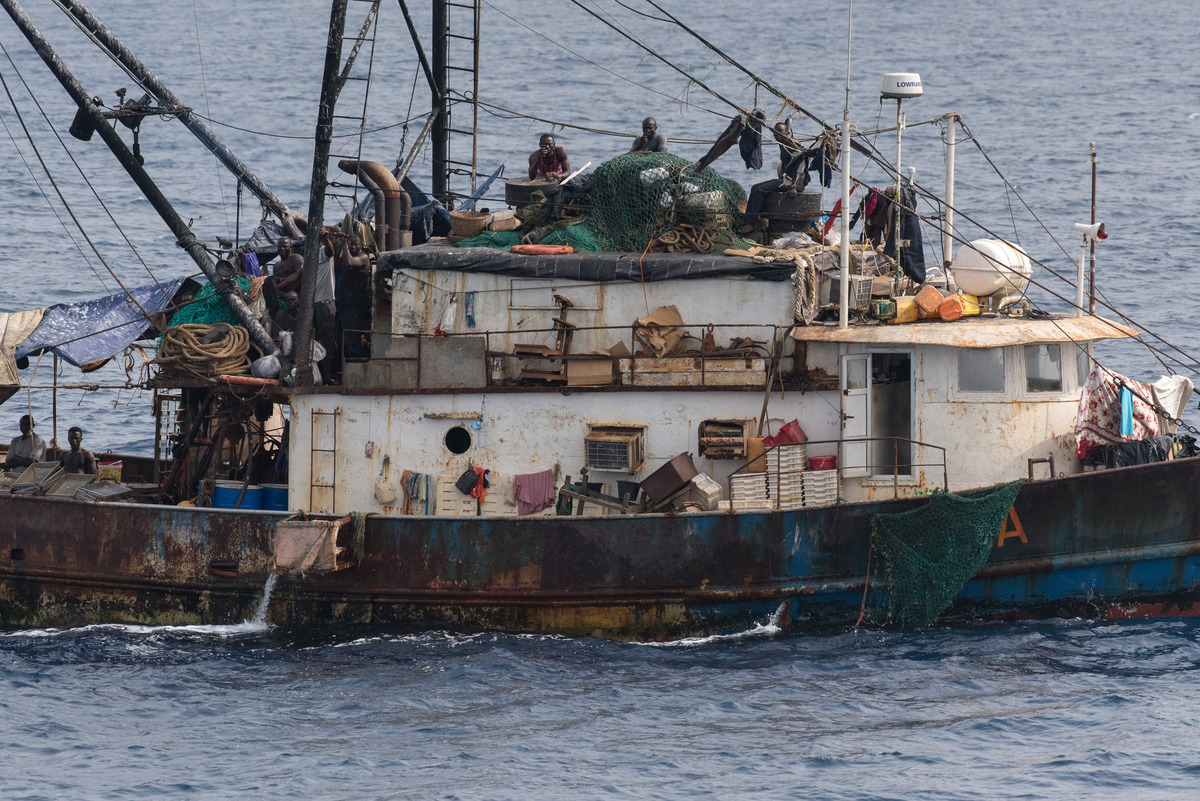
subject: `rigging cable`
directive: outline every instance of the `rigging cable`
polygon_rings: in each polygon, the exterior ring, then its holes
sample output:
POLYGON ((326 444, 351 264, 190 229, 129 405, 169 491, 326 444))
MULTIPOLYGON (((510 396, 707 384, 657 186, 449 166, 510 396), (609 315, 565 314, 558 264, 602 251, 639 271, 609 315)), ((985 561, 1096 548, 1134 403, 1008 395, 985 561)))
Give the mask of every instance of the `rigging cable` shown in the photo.
MULTIPOLYGON (((207 89, 205 68, 203 58, 198 15, 195 0, 192 0, 193 15, 196 38, 197 54, 199 63, 202 88, 205 103, 206 113, 211 114, 207 89)), ((221 205, 224 212, 226 225, 226 236, 230 237, 230 222, 228 212, 228 205, 221 175, 220 164, 216 163, 213 168, 216 175, 221 199, 221 205)))
MULTIPOLYGON (((481 0, 491 9, 553 45, 589 64, 613 76, 675 103, 675 97, 662 91, 638 82, 588 58, 506 13, 487 0, 481 0)), ((712 109, 703 109, 714 114, 720 114, 712 109)))
POLYGON ((17 106, 6 81, 0 76, 0 81, 31 147, 64 207, 97 257, 120 287, 139 309, 149 323, 150 316, 103 258, 96 246, 89 236, 67 201, 45 162, 32 137, 17 106))
MULTIPOLYGON (((32 88, 26 81, 9 53, 1 42, 0 49, 14 69, 18 78, 29 94, 39 112, 74 166, 112 223, 151 279, 165 295, 165 290, 162 285, 141 255, 98 192, 60 135, 33 92, 32 88)), ((108 288, 82 250, 76 243, 77 248, 83 257, 107 291, 108 288)), ((71 237, 73 244, 75 238, 71 237)), ((52 210, 55 208, 51 205, 52 210)))

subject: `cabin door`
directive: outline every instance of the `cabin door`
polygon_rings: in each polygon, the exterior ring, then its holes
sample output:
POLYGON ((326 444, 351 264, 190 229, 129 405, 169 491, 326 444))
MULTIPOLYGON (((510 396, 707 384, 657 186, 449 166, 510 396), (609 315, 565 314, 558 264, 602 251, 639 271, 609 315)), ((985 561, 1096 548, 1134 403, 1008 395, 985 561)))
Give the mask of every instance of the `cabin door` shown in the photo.
POLYGON ((870 474, 869 444, 866 439, 870 432, 871 411, 870 382, 870 354, 846 354, 841 356, 840 388, 841 392, 841 433, 840 466, 843 476, 865 476, 870 474))

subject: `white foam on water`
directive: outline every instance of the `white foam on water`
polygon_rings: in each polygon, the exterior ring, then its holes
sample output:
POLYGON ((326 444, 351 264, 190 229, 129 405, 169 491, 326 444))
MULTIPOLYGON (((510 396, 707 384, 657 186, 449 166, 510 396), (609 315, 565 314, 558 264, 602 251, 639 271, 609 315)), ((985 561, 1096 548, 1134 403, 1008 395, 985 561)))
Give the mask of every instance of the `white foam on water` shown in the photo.
POLYGON ((96 624, 73 628, 29 629, 0 633, 0 637, 9 638, 23 637, 27 638, 69 636, 77 636, 81 633, 119 633, 128 635, 147 636, 164 633, 183 633, 219 637, 234 637, 262 633, 270 630, 273 626, 265 620, 271 596, 278 578, 277 574, 271 573, 267 579, 253 618, 237 624, 160 625, 156 626, 112 623, 96 624))
POLYGON ((747 630, 726 634, 719 634, 700 637, 691 637, 668 641, 658 642, 636 642, 635 644, 659 647, 695 647, 723 641, 732 641, 775 636, 782 632, 779 622, 788 601, 783 601, 771 615, 765 623, 757 623, 747 630))

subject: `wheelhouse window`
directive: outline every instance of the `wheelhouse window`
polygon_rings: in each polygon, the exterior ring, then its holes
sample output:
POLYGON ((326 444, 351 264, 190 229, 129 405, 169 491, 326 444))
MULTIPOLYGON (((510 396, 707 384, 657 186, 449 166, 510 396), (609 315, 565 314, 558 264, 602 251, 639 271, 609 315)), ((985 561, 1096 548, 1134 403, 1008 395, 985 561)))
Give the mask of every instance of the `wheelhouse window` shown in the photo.
POLYGON ((1030 392, 1061 392, 1063 387, 1062 374, 1061 353, 1059 344, 1038 344, 1024 346, 1025 361, 1026 390, 1030 392))
POLYGON ((1004 353, 1003 348, 960 348, 958 352, 958 391, 963 392, 1002 393, 1005 387, 1005 376, 1004 353))
POLYGON ((1089 351, 1089 346, 1086 344, 1079 344, 1074 346, 1076 357, 1077 387, 1083 387, 1086 383, 1087 379, 1090 374, 1092 367, 1089 351))

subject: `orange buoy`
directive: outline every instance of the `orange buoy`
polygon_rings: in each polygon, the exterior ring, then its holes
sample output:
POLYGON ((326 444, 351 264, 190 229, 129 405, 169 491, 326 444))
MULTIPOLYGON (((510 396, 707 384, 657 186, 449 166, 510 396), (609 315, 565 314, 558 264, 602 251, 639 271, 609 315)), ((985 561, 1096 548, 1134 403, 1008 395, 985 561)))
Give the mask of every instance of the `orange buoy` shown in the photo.
POLYGON ((570 246, 560 245, 530 244, 513 245, 510 250, 513 253, 524 255, 562 255, 574 253, 574 249, 570 246))
POLYGON ((253 376, 233 375, 221 375, 217 378, 223 382, 231 385, 235 385, 259 387, 271 387, 279 385, 279 381, 275 379, 258 378, 253 376))

